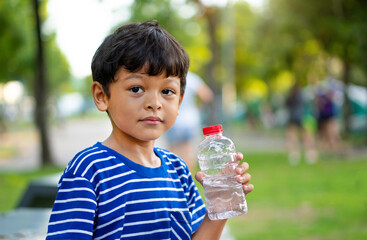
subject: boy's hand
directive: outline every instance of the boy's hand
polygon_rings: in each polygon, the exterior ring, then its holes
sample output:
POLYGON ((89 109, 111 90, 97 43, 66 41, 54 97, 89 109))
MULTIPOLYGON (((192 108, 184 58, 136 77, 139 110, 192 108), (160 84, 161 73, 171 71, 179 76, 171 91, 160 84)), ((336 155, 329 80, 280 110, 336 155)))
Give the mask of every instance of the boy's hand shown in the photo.
MULTIPOLYGON (((251 183, 250 185, 249 182, 251 179, 251 175, 246 171, 249 169, 249 165, 247 162, 243 162, 237 166, 235 170, 236 172, 239 176, 236 177, 237 181, 243 185, 243 189, 245 194, 246 195, 253 191, 254 187, 251 183)), ((196 180, 202 184, 203 184, 203 174, 202 172, 198 172, 195 176, 196 180)), ((238 152, 236 156, 237 160, 240 161, 243 159, 243 154, 239 152, 238 152)))

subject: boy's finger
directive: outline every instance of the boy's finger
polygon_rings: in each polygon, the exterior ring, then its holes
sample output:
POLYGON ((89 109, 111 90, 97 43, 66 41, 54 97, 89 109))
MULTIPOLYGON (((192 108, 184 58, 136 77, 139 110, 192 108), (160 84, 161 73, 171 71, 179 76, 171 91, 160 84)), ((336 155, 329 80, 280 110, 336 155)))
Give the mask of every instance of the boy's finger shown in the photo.
POLYGON ((254 190, 254 186, 251 184, 247 184, 249 185, 244 185, 243 188, 245 195, 249 194, 250 193, 254 190))
POLYGON ((241 175, 245 173, 249 168, 249 164, 246 162, 245 162, 241 163, 241 164, 237 166, 235 170, 237 174, 241 175))
POLYGON ((236 159, 237 161, 241 161, 243 158, 243 154, 241 152, 237 152, 236 155, 236 159))
POLYGON ((247 184, 251 179, 251 175, 248 173, 246 173, 240 176, 237 176, 237 182, 241 183, 242 184, 247 184))

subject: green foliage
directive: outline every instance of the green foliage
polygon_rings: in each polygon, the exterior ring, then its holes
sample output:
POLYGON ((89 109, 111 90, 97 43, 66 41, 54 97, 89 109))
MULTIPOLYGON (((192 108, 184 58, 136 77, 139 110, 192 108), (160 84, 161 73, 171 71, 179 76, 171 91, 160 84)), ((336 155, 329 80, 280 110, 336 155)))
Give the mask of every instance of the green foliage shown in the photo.
MULTIPOLYGON (((219 75, 219 82, 223 83, 234 76, 237 92, 241 95, 251 79, 260 79, 271 85, 278 74, 285 71, 291 71, 295 78, 305 84, 309 82, 310 78, 321 79, 325 77, 328 63, 327 59, 331 57, 347 58, 353 63, 352 80, 360 84, 365 84, 360 80, 366 77, 367 57, 364 53, 367 49, 366 4, 363 0, 339 1, 315 1, 271 0, 263 11, 253 11, 245 1, 237 1, 224 7, 217 7, 217 15, 218 27, 216 33, 220 48, 219 52, 221 58, 216 71, 219 75), (345 49, 348 49, 348 56, 345 56, 345 49)), ((191 70, 205 77, 205 67, 210 61, 212 54, 209 49, 208 27, 202 11, 194 1, 146 0, 133 1, 130 21, 143 21, 156 18, 158 22, 177 38, 187 50, 191 59, 191 70)), ((13 78, 24 79, 29 89, 33 87, 35 43, 34 34, 34 24, 31 1, 5 0, 0 2, 0 49, 2 53, 0 57, 0 81, 7 81, 13 78)), ((51 93, 69 90, 70 73, 67 61, 56 45, 55 35, 51 33, 45 36, 47 59, 51 93)), ((47 18, 46 6, 47 1, 42 1, 43 5, 42 17, 47 18)))
MULTIPOLYGON (((345 62, 353 64, 353 71, 357 71, 367 64, 365 55, 367 36, 366 38, 367 26, 361 23, 367 22, 367 6, 366 2, 362 0, 340 1, 326 0, 328 1, 318 1, 314 0, 308 1, 276 0, 271 0, 269 3, 268 13, 271 17, 274 28, 278 34, 289 36, 292 41, 285 42, 289 48, 285 50, 289 58, 290 68, 298 72, 305 79, 315 66, 324 67, 324 71, 317 70, 313 73, 321 77, 325 76, 328 65, 317 59, 321 57, 324 59, 332 57, 336 57, 345 62), (306 47, 309 42, 315 42, 318 46, 318 50, 311 53, 308 48, 303 48, 303 52, 300 56, 300 45, 306 47), (306 54, 306 59, 300 63, 301 57, 306 54), (306 68, 305 72, 301 73, 300 66, 306 68)), ((366 69, 364 73, 366 76, 366 69)))
POLYGON ((56 38, 55 34, 51 34, 45 42, 46 48, 46 54, 47 74, 47 78, 50 90, 49 95, 57 95, 68 92, 72 91, 71 82, 71 75, 70 66, 65 56, 61 51, 56 42, 56 38))
MULTIPOLYGON (((36 50, 35 19, 33 11, 32 1, 12 0, 2 0, 0 4, 0 82, 5 82, 16 79, 21 80, 26 86, 28 92, 32 95, 34 86, 36 50)), ((44 33, 43 36, 45 47, 45 55, 47 67, 47 77, 50 91, 49 95, 54 94, 65 89, 70 82, 70 72, 68 63, 65 57, 61 52, 56 43, 55 33, 44 33)), ((47 1, 42 1, 41 15, 45 21, 47 14, 47 1)))
POLYGON ((32 35, 33 33, 33 18, 31 5, 31 1, 11 0, 5 0, 0 2, 0 53, 1 51, 0 60, 0 82, 4 82, 11 79, 30 77, 33 57, 33 48, 35 41, 32 35))

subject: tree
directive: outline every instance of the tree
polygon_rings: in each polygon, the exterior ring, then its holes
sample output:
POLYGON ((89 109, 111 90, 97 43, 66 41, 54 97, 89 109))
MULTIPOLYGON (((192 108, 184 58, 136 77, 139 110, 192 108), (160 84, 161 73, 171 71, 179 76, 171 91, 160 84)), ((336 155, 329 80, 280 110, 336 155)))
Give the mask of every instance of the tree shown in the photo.
POLYGON ((43 165, 51 165, 53 162, 53 158, 51 152, 49 138, 48 124, 47 117, 48 116, 47 109, 47 88, 46 69, 44 57, 44 46, 42 38, 41 27, 40 9, 38 0, 33 0, 36 26, 35 29, 37 40, 37 48, 36 75, 34 89, 34 94, 36 102, 35 115, 35 122, 40 134, 41 146, 41 157, 43 165))
POLYGON ((40 138, 41 153, 40 156, 42 164, 52 164, 52 153, 49 145, 48 130, 49 128, 48 123, 50 116, 48 109, 50 94, 56 95, 70 84, 70 73, 69 66, 64 56, 56 44, 55 37, 53 33, 47 35, 42 32, 42 21, 46 16, 46 9, 47 1, 42 1, 2 0, 0 4, 0 52, 0 82, 6 82, 15 79, 21 80, 25 84, 27 92, 34 96, 36 101, 35 118, 34 118, 40 138), (47 69, 45 63, 48 63, 47 69))

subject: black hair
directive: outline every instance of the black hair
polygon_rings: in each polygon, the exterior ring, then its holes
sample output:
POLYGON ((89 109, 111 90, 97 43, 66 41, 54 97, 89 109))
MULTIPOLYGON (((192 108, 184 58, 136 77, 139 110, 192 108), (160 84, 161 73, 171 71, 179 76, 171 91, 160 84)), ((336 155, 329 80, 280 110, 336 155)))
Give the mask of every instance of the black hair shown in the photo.
POLYGON ((97 50, 93 58, 91 67, 92 71, 93 81, 98 81, 102 85, 107 96, 110 97, 109 84, 115 81, 115 75, 121 66, 131 72, 136 72, 147 66, 147 74, 155 76, 165 72, 167 76, 176 76, 180 78, 181 94, 184 92, 186 84, 186 77, 189 66, 189 58, 187 53, 183 47, 179 44, 177 40, 159 25, 157 21, 152 20, 144 22, 123 25, 110 35, 106 37, 97 50))

